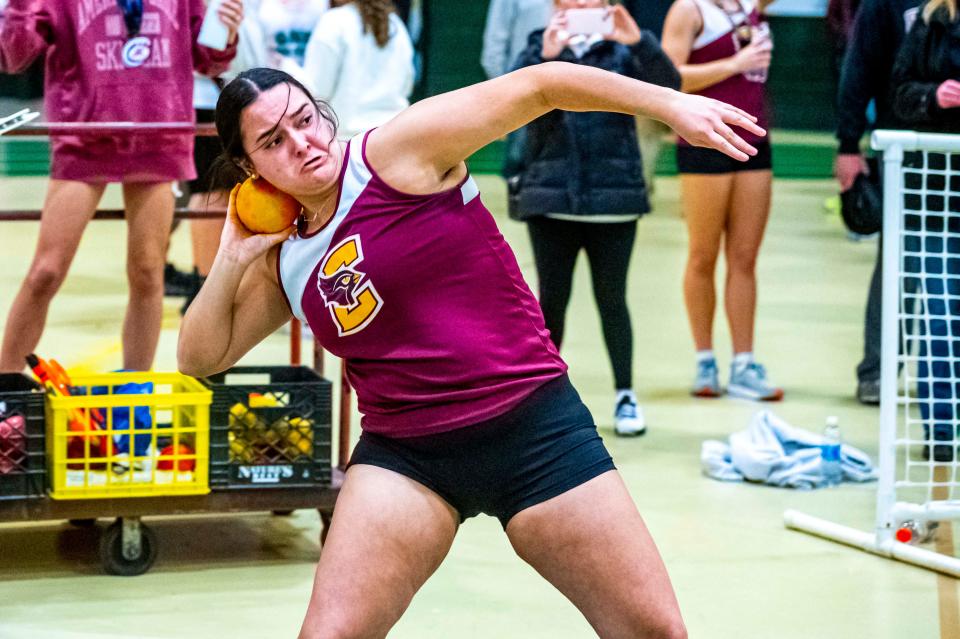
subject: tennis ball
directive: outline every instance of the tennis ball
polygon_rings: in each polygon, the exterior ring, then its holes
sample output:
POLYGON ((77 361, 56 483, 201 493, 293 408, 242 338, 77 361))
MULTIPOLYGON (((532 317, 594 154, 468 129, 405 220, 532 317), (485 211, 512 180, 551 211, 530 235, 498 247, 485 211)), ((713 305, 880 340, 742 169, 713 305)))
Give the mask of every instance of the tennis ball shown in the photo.
POLYGON ((249 178, 241 184, 236 196, 236 208, 238 216, 243 225, 252 233, 275 233, 290 227, 301 212, 302 206, 295 198, 279 190, 263 178, 249 178))

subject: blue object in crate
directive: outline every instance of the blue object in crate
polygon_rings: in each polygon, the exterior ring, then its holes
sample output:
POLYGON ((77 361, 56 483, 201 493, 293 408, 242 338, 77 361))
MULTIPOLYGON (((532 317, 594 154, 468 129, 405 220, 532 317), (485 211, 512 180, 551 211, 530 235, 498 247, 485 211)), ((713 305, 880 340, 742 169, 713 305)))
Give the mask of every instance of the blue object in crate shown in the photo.
MULTIPOLYGON (((124 384, 112 386, 112 395, 131 394, 152 394, 154 390, 153 382, 141 383, 130 382, 124 384)), ((143 406, 135 406, 133 412, 135 430, 151 430, 152 420, 149 407, 143 406)), ((112 409, 112 422, 114 430, 129 430, 130 407, 116 407, 112 409)), ((134 456, 146 456, 151 443, 151 435, 146 434, 134 436, 134 456)), ((129 436, 114 434, 114 453, 118 454, 129 453, 129 436)), ((106 386, 91 387, 91 395, 104 395, 108 394, 106 386)), ((113 372, 136 372, 123 369, 113 372)))

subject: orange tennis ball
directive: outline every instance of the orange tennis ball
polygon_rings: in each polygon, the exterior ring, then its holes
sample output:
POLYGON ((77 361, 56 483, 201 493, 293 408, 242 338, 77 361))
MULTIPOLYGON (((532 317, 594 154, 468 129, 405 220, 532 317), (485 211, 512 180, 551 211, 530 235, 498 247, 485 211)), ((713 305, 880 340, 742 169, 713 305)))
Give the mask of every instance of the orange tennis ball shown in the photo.
POLYGON ((302 206, 295 198, 279 190, 263 178, 249 178, 241 184, 236 196, 236 207, 238 216, 243 225, 252 233, 275 233, 290 227, 301 212, 302 206))

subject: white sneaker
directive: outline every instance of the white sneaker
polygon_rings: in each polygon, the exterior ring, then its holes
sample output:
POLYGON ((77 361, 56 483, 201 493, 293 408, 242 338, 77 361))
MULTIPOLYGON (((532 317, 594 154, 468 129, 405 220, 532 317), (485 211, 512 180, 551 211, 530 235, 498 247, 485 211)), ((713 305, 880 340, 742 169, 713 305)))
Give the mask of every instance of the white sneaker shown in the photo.
POLYGON ((642 410, 632 393, 622 395, 617 404, 615 410, 615 433, 620 436, 636 436, 643 435, 646 430, 645 418, 642 410))

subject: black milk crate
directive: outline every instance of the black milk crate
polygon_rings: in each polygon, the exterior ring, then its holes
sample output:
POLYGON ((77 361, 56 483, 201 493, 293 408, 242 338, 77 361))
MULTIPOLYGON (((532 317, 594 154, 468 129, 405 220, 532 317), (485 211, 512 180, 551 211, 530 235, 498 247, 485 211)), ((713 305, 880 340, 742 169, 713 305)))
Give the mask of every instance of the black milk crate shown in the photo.
POLYGON ((29 378, 18 373, 0 373, 0 500, 36 499, 46 496, 45 430, 45 394, 41 386, 29 378))
POLYGON ((213 392, 210 416, 210 485, 212 490, 290 487, 312 487, 329 484, 331 479, 331 418, 332 384, 307 367, 275 366, 239 366, 204 379, 213 392))

